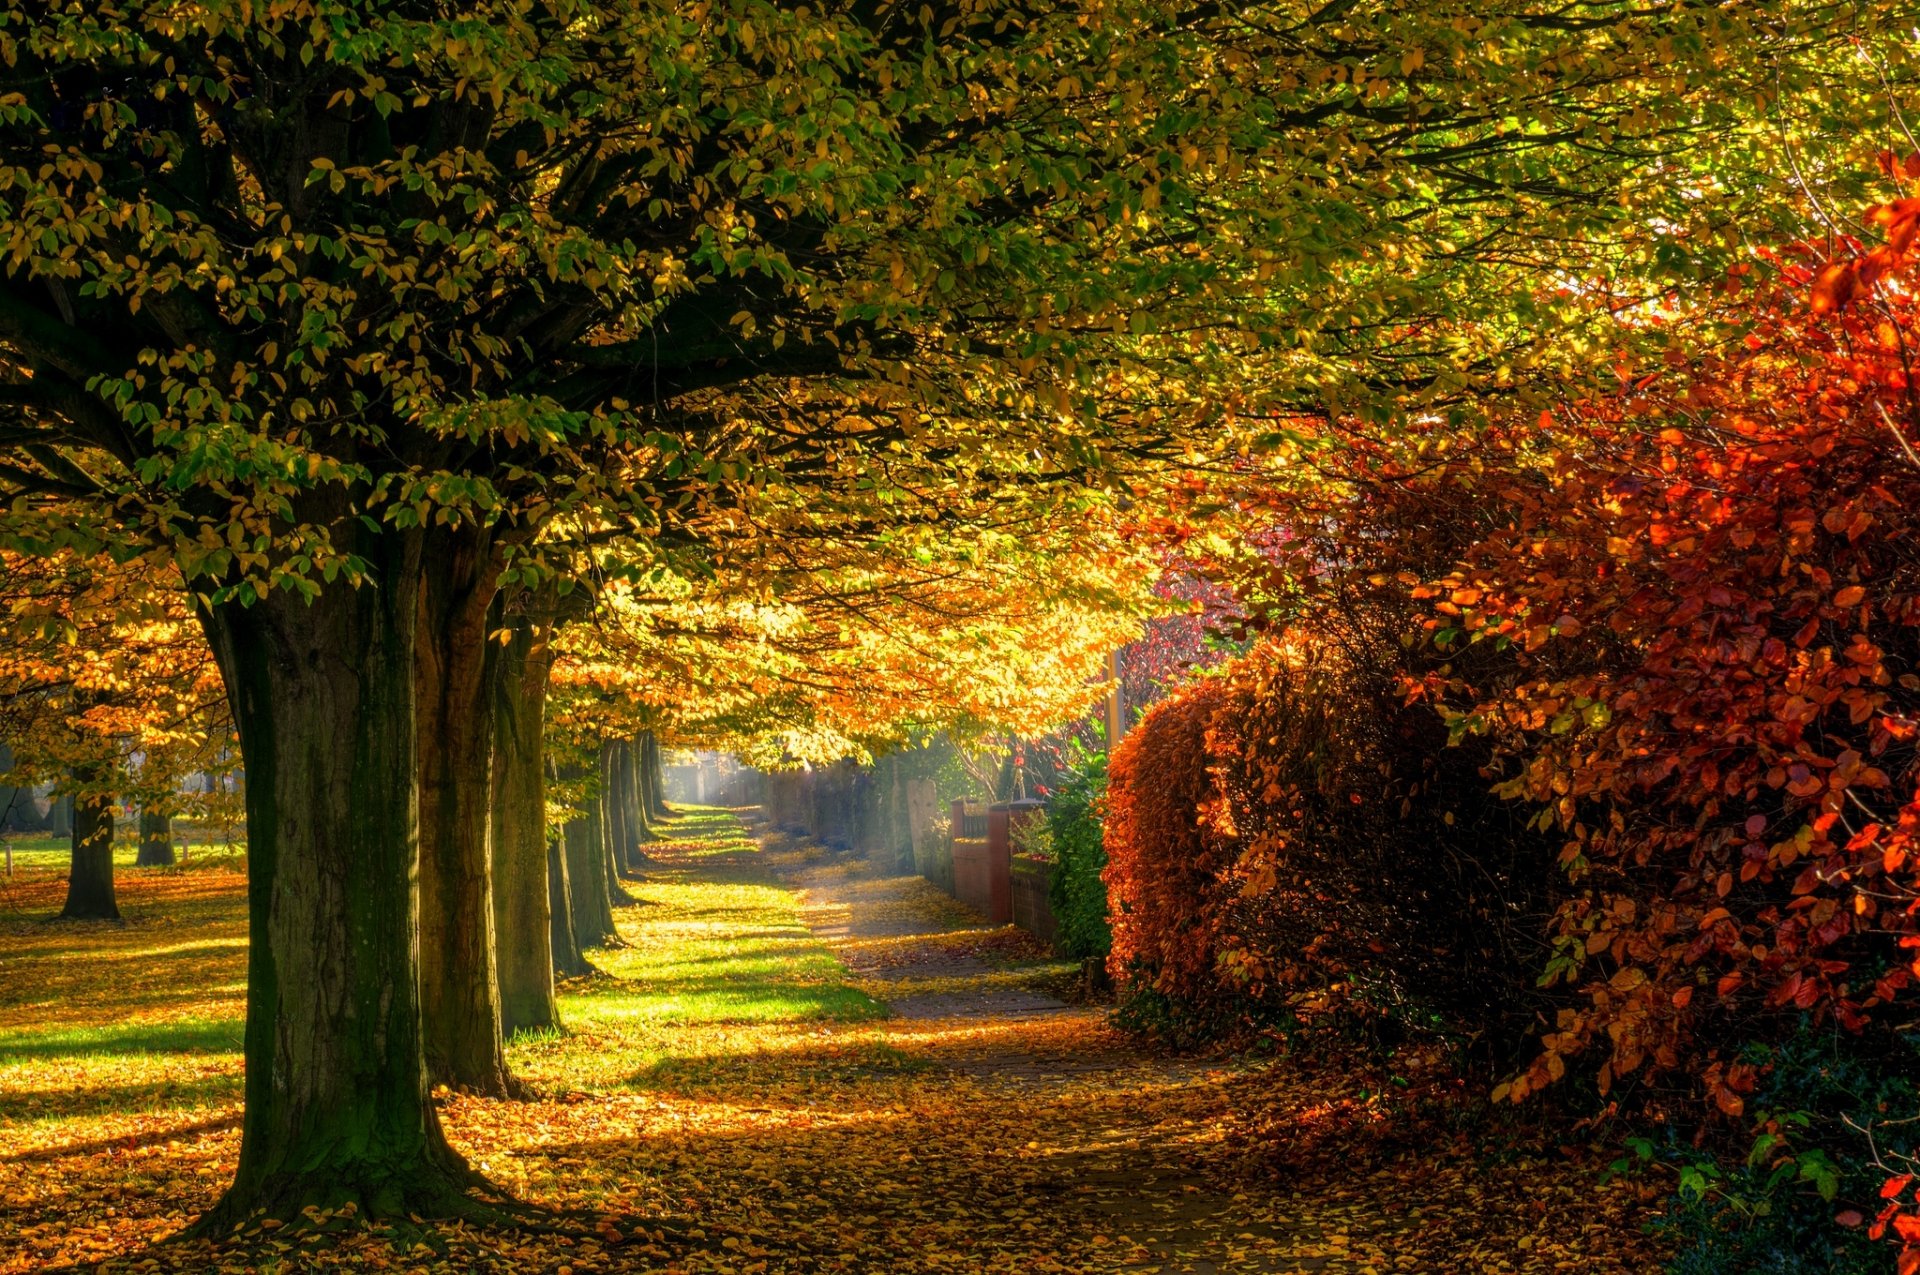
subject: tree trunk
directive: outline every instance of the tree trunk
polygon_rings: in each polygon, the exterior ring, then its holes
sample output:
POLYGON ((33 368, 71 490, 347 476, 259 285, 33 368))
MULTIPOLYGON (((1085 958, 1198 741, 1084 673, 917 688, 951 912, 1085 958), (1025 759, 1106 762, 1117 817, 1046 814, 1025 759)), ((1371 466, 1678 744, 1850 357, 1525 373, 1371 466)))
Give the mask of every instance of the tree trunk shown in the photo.
POLYGON ((74 803, 69 795, 56 793, 50 796, 47 820, 49 835, 56 838, 72 836, 74 828, 74 803))
POLYGON ((563 977, 584 975, 591 972, 575 928, 572 889, 563 835, 548 836, 546 847, 549 902, 550 947, 554 975, 563 977))
POLYGON ((645 769, 641 762, 642 746, 637 740, 619 744, 619 768, 623 807, 629 830, 628 862, 638 871, 653 860, 641 847, 659 839, 659 834, 651 827, 648 814, 649 806, 644 788, 645 769))
POLYGON ((657 822, 669 818, 672 812, 665 799, 664 790, 664 768, 661 751, 654 735, 650 730, 642 738, 642 764, 646 777, 644 789, 650 818, 657 822))
POLYGON ((499 570, 489 531, 439 529, 425 538, 415 649, 420 838, 420 974, 424 1040, 430 1078, 453 1087, 493 1096, 509 1096, 515 1091, 505 1063, 495 950, 490 851, 495 644, 488 639, 499 570))
POLYGON ((553 979, 555 964, 545 814, 544 708, 548 669, 548 627, 522 611, 503 621, 511 636, 498 655, 492 810, 492 838, 495 873, 493 908, 502 1033, 559 1026, 553 979))
POLYGON ((86 794, 75 801, 71 838, 71 864, 66 901, 60 917, 64 919, 117 921, 121 919, 115 896, 113 863, 114 801, 110 795, 86 794))
POLYGON ((619 878, 637 874, 631 858, 632 841, 629 804, 627 800, 619 742, 607 741, 602 744, 599 756, 599 806, 603 827, 602 838, 609 861, 610 879, 614 884, 611 892, 616 902, 628 903, 633 901, 618 885, 619 878))
POLYGON ((413 667, 419 540, 412 532, 366 533, 350 528, 335 544, 367 561, 370 580, 358 587, 331 585, 311 604, 289 589, 247 606, 227 601, 202 616, 226 683, 247 767, 248 896, 250 924, 244 1129, 234 1182, 196 1229, 214 1235, 246 1222, 259 1210, 290 1221, 308 1204, 330 1209, 351 1201, 373 1217, 462 1215, 480 1181, 446 1142, 430 1099, 421 1038, 417 962, 417 809, 413 667))
POLYGON ((565 825, 563 836, 576 941, 582 949, 616 941, 618 934, 612 912, 612 884, 608 874, 609 858, 603 842, 603 824, 598 799, 588 802, 580 817, 565 825))
MULTIPOLYGON (((42 830, 44 824, 31 788, 0 784, 0 832, 34 832, 42 830)), ((0 740, 0 771, 9 771, 14 767, 15 759, 10 746, 0 740)))
POLYGON ((176 864, 176 854, 171 835, 170 815, 163 810, 142 807, 139 819, 139 845, 134 865, 143 867, 170 866, 176 864))

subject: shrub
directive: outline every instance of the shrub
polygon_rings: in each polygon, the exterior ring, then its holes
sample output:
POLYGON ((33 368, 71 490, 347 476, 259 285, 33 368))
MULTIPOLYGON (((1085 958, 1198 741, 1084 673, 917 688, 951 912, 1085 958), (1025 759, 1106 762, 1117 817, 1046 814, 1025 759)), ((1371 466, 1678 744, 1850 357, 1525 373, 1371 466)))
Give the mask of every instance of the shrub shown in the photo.
POLYGON ((1481 770, 1489 751, 1483 743, 1449 750, 1444 723, 1427 705, 1407 703, 1402 684, 1408 662, 1422 657, 1396 642, 1354 648, 1317 636, 1293 634, 1258 647, 1224 675, 1225 704, 1207 732, 1216 799, 1210 813, 1216 830, 1235 850, 1220 899, 1219 975, 1243 997, 1262 1004, 1284 998, 1291 1021, 1336 1029, 1373 1047, 1394 1047, 1415 1033, 1446 1040, 1484 1062, 1511 1063, 1528 1037, 1536 1014, 1551 1008, 1534 986, 1540 930, 1561 886, 1548 844, 1494 797, 1481 770))
POLYGON ((1539 936, 1561 885, 1550 847, 1487 789, 1485 741, 1448 750, 1446 726, 1427 704, 1407 702, 1402 681, 1419 652, 1395 642, 1336 643, 1327 632, 1365 638, 1410 626, 1413 613, 1374 596, 1316 636, 1294 631, 1273 637, 1149 713, 1115 756, 1107 806, 1108 884, 1113 895, 1114 973, 1133 993, 1132 1022, 1182 1037, 1250 1028, 1329 1028, 1373 1048, 1394 1048, 1414 1033, 1444 1040, 1486 1062, 1513 1063, 1545 1001, 1533 984, 1541 953, 1539 936))
POLYGON ((1675 1248, 1668 1275, 1879 1275, 1890 1268, 1885 1249, 1866 1222, 1880 1209, 1886 1163, 1913 1150, 1912 1124, 1900 1114, 1913 1112, 1920 1097, 1911 1078, 1919 1059, 1910 1040, 1891 1041, 1888 1052, 1862 1054, 1849 1038, 1803 1023, 1779 1044, 1749 1046, 1741 1056, 1757 1077, 1752 1103, 1757 1115, 1753 1138, 1743 1155, 1711 1156, 1682 1141, 1668 1124, 1664 1136, 1634 1138, 1626 1165, 1658 1165, 1678 1175, 1679 1186, 1659 1226, 1675 1248))
POLYGON ((1605 1092, 1665 1071, 1690 1074, 1723 1113, 1740 1116, 1757 1080, 1741 1049, 1780 1039, 1806 1013, 1861 1033, 1912 990, 1920 930, 1920 825, 1915 746, 1920 718, 1920 469, 1887 430, 1913 427, 1894 325, 1834 331, 1783 311, 1771 315, 1740 356, 1583 410, 1589 446, 1557 453, 1550 483, 1509 483, 1510 528, 1477 544, 1435 599, 1435 628, 1516 653, 1513 673, 1482 684, 1459 726, 1498 739, 1508 767, 1500 792, 1527 803, 1556 838, 1573 890, 1554 916, 1546 978, 1579 993, 1508 1091, 1518 1098, 1581 1066, 1605 1092))
POLYGON ((1107 864, 1100 814, 1107 786, 1107 759, 1103 751, 1081 749, 1060 776, 1046 817, 1054 856, 1054 866, 1048 891, 1057 926, 1056 942, 1064 955, 1081 959, 1107 956, 1111 948, 1107 888, 1101 876, 1107 864))
POLYGON ((1112 753, 1103 835, 1108 862, 1101 876, 1107 888, 1112 936, 1109 968, 1116 982, 1131 990, 1151 992, 1196 1006, 1215 999, 1220 917, 1214 907, 1229 854, 1208 826, 1207 811, 1215 798, 1207 768, 1206 729, 1224 694, 1219 680, 1205 677, 1152 706, 1112 753))

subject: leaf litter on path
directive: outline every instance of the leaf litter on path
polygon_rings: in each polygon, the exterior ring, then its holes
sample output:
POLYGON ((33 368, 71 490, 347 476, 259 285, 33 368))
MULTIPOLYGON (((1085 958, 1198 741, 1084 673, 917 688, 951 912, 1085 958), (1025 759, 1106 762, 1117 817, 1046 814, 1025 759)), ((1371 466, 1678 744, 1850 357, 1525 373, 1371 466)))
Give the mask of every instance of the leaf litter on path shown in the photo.
POLYGON ((1630 1185, 1598 1186, 1577 1167, 1485 1154, 1468 1141, 1351 1158, 1290 1179, 1248 1174, 1248 1140, 1267 1122, 1363 1121, 1338 1084, 1271 1063, 1171 1058, 1144 1051, 1107 1026, 1101 1013, 1054 996, 1064 968, 1016 931, 989 928, 918 878, 887 876, 801 848, 759 847, 729 813, 695 811, 680 819, 619 921, 629 947, 594 954, 605 976, 569 982, 561 1003, 570 1031, 514 1041, 512 1062, 539 1097, 522 1103, 447 1096, 442 1115, 454 1142, 495 1182, 533 1204, 607 1219, 581 1234, 549 1235, 448 1226, 395 1232, 359 1226, 308 1244, 267 1231, 223 1244, 158 1244, 216 1198, 237 1153, 239 999, 225 992, 244 957, 244 881, 230 872, 193 883, 178 922, 168 922, 168 890, 141 877, 126 884, 135 926, 54 933, 36 923, 0 923, 0 957, 65 963, 58 1015, 18 979, 0 985, 0 1241, 0 1275, 65 1263, 127 1271, 657 1271, 683 1275, 824 1272, 1343 1272, 1646 1272, 1658 1264, 1630 1185), (197 953, 160 983, 122 984, 106 954, 140 955, 169 945, 197 953), (132 1019, 151 1029, 137 1044, 70 1033, 132 1019), (675 1220, 675 1232, 650 1234, 646 1219, 675 1220))

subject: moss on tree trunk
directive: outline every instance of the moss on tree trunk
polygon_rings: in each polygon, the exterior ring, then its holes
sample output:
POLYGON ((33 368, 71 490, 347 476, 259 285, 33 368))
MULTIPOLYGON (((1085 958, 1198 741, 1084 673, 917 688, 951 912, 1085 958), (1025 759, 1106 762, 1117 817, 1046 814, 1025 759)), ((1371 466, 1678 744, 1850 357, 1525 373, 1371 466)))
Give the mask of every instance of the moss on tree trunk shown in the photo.
POLYGON ((430 1098, 421 1036, 418 972, 416 730, 413 671, 418 537, 391 531, 355 538, 371 577, 358 587, 330 587, 311 603, 288 590, 248 606, 226 602, 202 616, 228 687, 247 767, 249 952, 244 1121, 238 1164, 231 1186, 198 1229, 217 1234, 262 1213, 294 1221, 307 1205, 331 1208, 350 1202, 376 1217, 467 1215, 480 1182, 446 1141, 430 1098))

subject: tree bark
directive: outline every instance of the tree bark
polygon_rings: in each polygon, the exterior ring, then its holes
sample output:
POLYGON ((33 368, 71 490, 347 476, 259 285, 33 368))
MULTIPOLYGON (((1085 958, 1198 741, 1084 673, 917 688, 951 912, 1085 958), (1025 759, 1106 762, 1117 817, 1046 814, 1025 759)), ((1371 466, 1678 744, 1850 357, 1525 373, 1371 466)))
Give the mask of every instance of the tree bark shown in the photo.
POLYGON ((504 626, 511 635, 498 654, 492 809, 492 837, 495 872, 493 908, 502 1034, 559 1026, 553 979, 555 966, 545 809, 544 709, 549 665, 547 644, 550 627, 523 611, 505 618, 504 626))
POLYGON ((603 822, 598 799, 589 800, 580 817, 565 825, 562 836, 568 874, 575 940, 582 949, 617 941, 618 935, 612 912, 612 883, 608 876, 609 860, 603 841, 603 822))
POLYGON ((649 817, 656 822, 669 818, 673 812, 666 802, 664 794, 664 768, 661 751, 655 736, 650 730, 642 736, 642 764, 645 775, 644 790, 649 817))
POLYGON ((86 794, 75 800, 71 839, 71 864, 65 905, 60 915, 61 919, 117 921, 121 919, 115 896, 113 861, 114 801, 110 795, 86 794))
POLYGON ((622 803, 629 831, 628 862, 636 873, 653 860, 641 847, 659 839, 659 834, 650 825, 648 800, 644 789, 645 769, 641 763, 642 747, 640 741, 623 741, 619 746, 619 769, 622 803))
POLYGON ((57 838, 71 836, 74 829, 74 804, 72 798, 65 794, 56 793, 50 796, 47 820, 49 835, 57 838))
POLYGON ((330 586, 310 604, 292 591, 276 592, 250 606, 225 602, 202 615, 225 680, 247 767, 249 952, 244 1120, 235 1181, 197 1229, 218 1235, 259 1213, 292 1220, 308 1204, 330 1209, 351 1201, 373 1217, 458 1216, 470 1211, 479 1180, 446 1141, 430 1098, 421 1037, 417 961, 417 812, 413 651, 417 609, 418 535, 405 532, 363 533, 349 522, 338 544, 366 561, 371 579, 359 586, 330 586))
POLYGON ((495 949, 490 852, 490 794, 494 740, 492 678, 496 644, 488 640, 499 571, 492 536, 488 530, 436 528, 425 535, 415 652, 420 836, 420 979, 425 1051, 432 1080, 498 1098, 515 1092, 505 1061, 495 949))
MULTIPOLYGON (((37 803, 30 788, 10 785, 0 785, 0 832, 38 832, 45 828, 45 820, 40 814, 37 803)), ((15 763, 11 747, 0 740, 0 771, 10 771, 15 763)))
POLYGON ((548 836, 546 846, 549 901, 550 946, 554 974, 563 977, 585 975, 593 970, 586 958, 575 928, 573 894, 563 834, 555 833, 548 836))
POLYGON ((139 818, 139 844, 134 865, 145 867, 175 865, 176 853, 171 836, 170 815, 163 810, 142 807, 139 818))
POLYGON ((619 878, 631 875, 634 871, 627 852, 629 824, 620 764, 619 745, 616 741, 604 741, 601 746, 598 761, 599 796, 598 805, 602 826, 602 839, 609 862, 615 902, 628 902, 618 884, 619 878))

